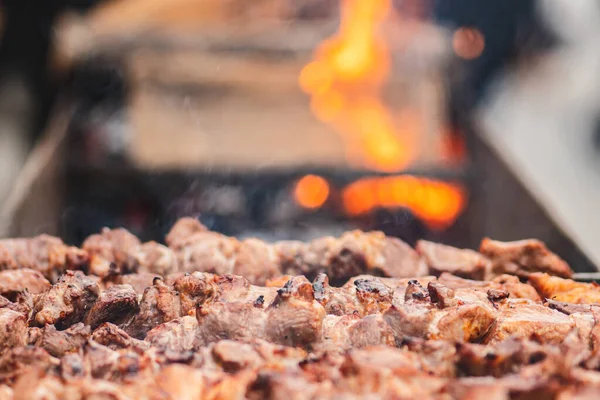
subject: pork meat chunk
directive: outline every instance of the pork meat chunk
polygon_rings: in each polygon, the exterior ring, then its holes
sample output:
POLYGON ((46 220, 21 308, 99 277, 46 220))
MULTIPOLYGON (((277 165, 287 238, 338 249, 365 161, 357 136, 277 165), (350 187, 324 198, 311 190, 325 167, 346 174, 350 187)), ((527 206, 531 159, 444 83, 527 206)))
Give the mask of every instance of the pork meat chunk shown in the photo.
POLYGON ((493 344, 507 339, 512 336, 526 339, 533 338, 544 343, 557 344, 561 343, 565 338, 575 327, 574 321, 566 315, 560 312, 538 304, 524 300, 509 300, 501 309, 496 321, 485 338, 485 342, 493 344))
POLYGON ((43 293, 51 287, 50 283, 41 272, 28 268, 0 271, 0 295, 7 296, 26 290, 33 294, 43 293))
POLYGON ((531 239, 512 242, 503 242, 491 240, 486 238, 481 243, 480 252, 491 260, 492 264, 492 273, 499 275, 505 273, 522 277, 528 277, 531 273, 538 272, 543 272, 553 275, 566 278, 571 277, 573 272, 566 262, 558 256, 547 249, 544 243, 540 241, 531 239))
POLYGON ((65 245, 61 239, 46 235, 42 235, 32 238, 28 238, 6 239, 0 240, 0 270, 13 269, 20 269, 24 268, 36 270, 43 274, 50 282, 55 282, 64 271, 70 269, 83 269, 87 268, 89 260, 88 253, 77 248, 65 245))
POLYGON ((80 271, 67 271, 50 290, 46 291, 37 298, 35 302, 35 322, 42 326, 47 324, 54 325, 59 329, 65 328, 71 325, 84 320, 98 297, 99 293, 99 289, 96 281, 86 276, 80 271))
POLYGON ((45 349, 51 355, 59 358, 69 353, 79 351, 87 341, 90 336, 91 331, 89 326, 87 326, 82 323, 77 323, 65 330, 59 331, 52 325, 46 325, 37 343, 37 345, 45 349))
POLYGON ((484 280, 488 275, 491 264, 489 259, 477 252, 467 249, 460 249, 445 245, 421 240, 417 242, 416 250, 424 259, 429 269, 430 274, 437 276, 445 272, 461 277, 477 280, 484 280))
POLYGON ((112 229, 104 228, 101 233, 89 236, 81 246, 90 255, 90 273, 104 278, 111 275, 125 274, 137 271, 139 264, 137 255, 141 246, 139 239, 123 228, 112 229))
POLYGON ((534 273, 529 276, 529 282, 539 293, 543 297, 547 299, 551 299, 556 301, 577 304, 600 304, 600 288, 595 283, 589 283, 577 282, 570 279, 565 279, 547 274, 543 273, 534 273))
POLYGON ((395 304, 384 312, 383 316, 393 330, 397 340, 401 341, 406 337, 413 337, 448 340, 460 342, 469 342, 479 340, 489 329, 495 320, 496 311, 484 293, 466 289, 454 291, 438 283, 430 282, 426 291, 417 281, 411 281, 405 295, 405 302, 401 304, 395 304))
MULTIPOLYGON (((333 285, 339 285, 344 283, 353 276, 365 274, 388 277, 415 277, 427 275, 427 266, 415 251, 408 245, 397 238, 387 237, 381 232, 369 232, 353 231, 345 233, 338 239, 328 238, 320 239, 319 246, 327 247, 326 257, 323 263, 324 271, 329 277, 333 285)), ((310 246, 317 246, 316 240, 310 246)))
POLYGON ((149 347, 147 343, 131 337, 126 332, 115 325, 107 322, 102 324, 92 332, 91 339, 95 342, 113 350, 126 349, 138 349, 143 350, 149 347))
POLYGON ((310 347, 321 338, 322 323, 325 316, 325 310, 314 298, 314 293, 312 285, 305 277, 294 277, 284 287, 278 290, 278 294, 266 311, 268 315, 265 330, 266 337, 271 342, 283 345, 303 347, 310 347))
POLYGON ((157 326, 148 333, 145 339, 152 346, 164 351, 168 350, 175 353, 180 353, 198 350, 200 342, 198 335, 198 323, 195 317, 185 316, 157 326))
POLYGON ((19 346, 23 346, 26 345, 28 336, 27 327, 27 317, 22 313, 6 308, 0 308, 0 353, 7 349, 19 346))
POLYGON ((101 292, 99 297, 92 307, 85 320, 85 323, 94 329, 104 322, 110 322, 118 325, 127 321, 139 310, 137 299, 137 294, 131 285, 115 285, 101 292))
POLYGON ((180 317, 181 315, 181 307, 180 298, 173 287, 165 284, 162 280, 157 278, 152 286, 146 289, 142 298, 139 311, 129 323, 124 328, 127 333, 133 337, 139 339, 143 339, 150 330, 161 324, 180 317))

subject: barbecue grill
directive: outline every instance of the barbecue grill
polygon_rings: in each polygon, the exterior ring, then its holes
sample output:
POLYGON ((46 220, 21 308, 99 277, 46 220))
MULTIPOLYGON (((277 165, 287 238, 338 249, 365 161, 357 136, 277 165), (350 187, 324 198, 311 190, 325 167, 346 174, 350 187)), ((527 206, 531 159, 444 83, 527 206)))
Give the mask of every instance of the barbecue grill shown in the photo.
MULTIPOLYGON (((0 228, 8 238, 0 240, 0 398, 229 399, 410 399, 479 400, 597 398, 600 391, 600 290, 592 264, 564 231, 573 234, 572 226, 559 225, 537 189, 510 162, 511 154, 468 112, 460 125, 464 133, 453 132, 445 118, 446 86, 441 69, 447 65, 448 34, 411 20, 394 21, 390 8, 407 2, 349 0, 342 4, 342 22, 336 35, 329 2, 295 2, 202 0, 202 13, 164 8, 166 18, 232 22, 232 8, 242 14, 236 22, 297 10, 291 22, 272 21, 219 30, 219 24, 195 35, 149 34, 131 36, 77 60, 71 83, 62 95, 49 128, 29 159, 6 203, 0 209, 0 228)), ((485 46, 477 32, 463 26, 457 36, 474 37, 476 46, 455 45, 456 54, 475 59, 485 46)), ((131 12, 137 17, 136 0, 130 0, 116 18, 131 12)), ((162 2, 139 0, 152 9, 162 2)))
MULTIPOLYGON (((449 160, 443 147, 430 146, 448 139, 444 105, 447 100, 442 77, 450 58, 442 47, 449 36, 428 26, 418 26, 407 33, 391 30, 393 63, 392 78, 385 87, 386 107, 401 111, 406 104, 416 104, 421 119, 429 122, 416 130, 415 146, 420 155, 405 169, 389 172, 348 161, 344 150, 349 145, 309 109, 310 97, 299 89, 298 78, 318 44, 334 34, 337 21, 333 13, 327 18, 235 32, 217 29, 192 35, 146 34, 136 39, 111 40, 111 46, 99 47, 95 54, 78 61, 71 87, 65 94, 44 141, 34 151, 18 187, 4 207, 6 234, 14 237, 42 232, 57 233, 71 243, 79 243, 104 226, 124 226, 144 240, 161 240, 174 221, 183 216, 197 216, 212 229, 240 237, 258 236, 268 240, 309 239, 350 229, 381 230, 413 244, 418 238, 430 239, 464 247, 476 247, 483 235, 508 240, 539 237, 579 271, 595 271, 586 257, 517 178, 519 172, 508 169, 503 153, 480 138, 481 127, 467 123, 467 155, 449 160), (442 226, 433 226, 408 205, 378 206, 356 216, 348 213, 343 200, 344 188, 363 179, 404 176, 458 184, 464 189, 464 203, 456 217, 442 226), (315 209, 302 207, 294 196, 295 185, 304 176, 322 177, 331 188, 326 202, 315 209), (43 192, 43 205, 33 198, 43 192)), ((371 195, 380 196, 376 184, 371 195)))

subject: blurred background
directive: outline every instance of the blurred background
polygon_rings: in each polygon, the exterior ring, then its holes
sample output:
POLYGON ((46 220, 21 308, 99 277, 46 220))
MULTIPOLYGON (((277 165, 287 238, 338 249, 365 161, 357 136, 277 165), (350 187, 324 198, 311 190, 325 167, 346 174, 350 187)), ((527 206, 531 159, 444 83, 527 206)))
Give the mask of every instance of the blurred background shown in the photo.
POLYGON ((239 237, 255 236, 266 240, 301 239, 337 234, 348 229, 381 230, 410 242, 423 238, 475 249, 484 235, 505 241, 534 237, 545 241, 578 271, 593 271, 600 262, 600 217, 595 205, 600 204, 600 47, 600 3, 594 0, 313 0, 45 0, 3 0, 0 4, 0 235, 7 237, 51 233, 75 245, 104 226, 124 226, 144 240, 161 240, 177 217, 196 216, 211 229, 239 237))

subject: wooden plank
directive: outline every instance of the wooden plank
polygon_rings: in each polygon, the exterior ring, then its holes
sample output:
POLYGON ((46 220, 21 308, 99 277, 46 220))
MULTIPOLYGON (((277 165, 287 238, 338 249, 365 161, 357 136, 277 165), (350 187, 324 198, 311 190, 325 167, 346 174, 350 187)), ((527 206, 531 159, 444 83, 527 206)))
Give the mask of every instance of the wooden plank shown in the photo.
POLYGON ((64 141, 71 112, 62 108, 58 107, 53 119, 49 125, 47 130, 31 152, 24 166, 16 179, 14 187, 0 208, 0 237, 11 237, 30 236, 43 233, 55 235, 59 235, 59 224, 61 212, 62 198, 61 186, 64 182, 61 177, 64 141))

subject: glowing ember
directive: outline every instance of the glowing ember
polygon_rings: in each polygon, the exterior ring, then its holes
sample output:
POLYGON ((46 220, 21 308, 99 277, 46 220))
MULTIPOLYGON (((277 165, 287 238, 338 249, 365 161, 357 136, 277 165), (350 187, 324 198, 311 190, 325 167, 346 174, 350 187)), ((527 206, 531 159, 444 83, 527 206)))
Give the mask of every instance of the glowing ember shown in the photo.
POLYGON ((356 216, 366 213, 378 207, 395 208, 403 207, 409 209, 432 229, 445 229, 454 222, 465 206, 465 194, 463 189, 460 185, 405 175, 400 176, 379 178, 378 177, 366 178, 356 181, 345 188, 342 194, 344 206, 348 214, 356 216))
POLYGON ((316 209, 322 206, 328 199, 330 191, 328 182, 322 177, 314 175, 306 175, 297 182, 294 193, 295 194, 295 198, 298 204, 305 208, 312 209, 316 209))
POLYGON ((414 156, 409 141, 409 135, 399 130, 390 112, 382 100, 381 89, 388 80, 390 67, 390 52, 379 30, 392 8, 391 0, 343 0, 342 4, 342 17, 340 27, 336 36, 324 42, 315 53, 315 59, 304 68, 300 76, 300 87, 312 96, 311 107, 314 114, 322 121, 331 125, 343 138, 348 147, 351 158, 358 158, 360 163, 377 170, 388 171, 397 171, 407 166, 414 156))
POLYGON ((482 54, 485 47, 485 40, 483 34, 478 29, 474 28, 461 27, 454 32, 452 44, 454 52, 460 57, 467 60, 477 59, 482 54))

